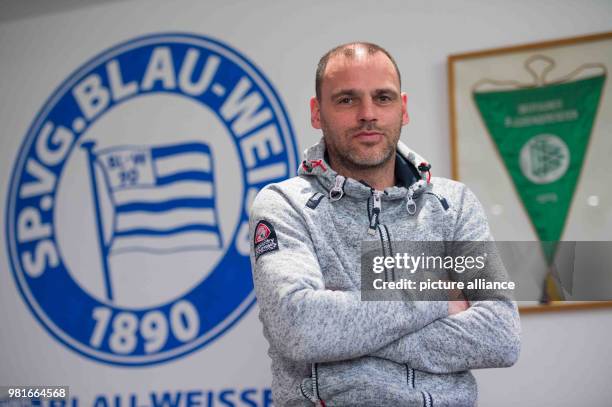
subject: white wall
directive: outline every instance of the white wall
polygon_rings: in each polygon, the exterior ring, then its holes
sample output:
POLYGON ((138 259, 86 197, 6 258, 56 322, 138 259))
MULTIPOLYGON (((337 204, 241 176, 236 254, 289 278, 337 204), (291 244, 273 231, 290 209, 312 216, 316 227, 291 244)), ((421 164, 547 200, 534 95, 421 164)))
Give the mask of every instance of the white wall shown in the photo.
POLYGON ((612 319, 612 311, 608 309, 592 311, 569 311, 556 313, 534 314, 523 315, 521 319, 522 327, 522 348, 519 362, 511 369, 489 369, 477 371, 476 375, 480 388, 480 406, 577 406, 581 405, 608 406, 612 403, 612 390, 610 386, 610 372, 612 368, 612 346, 610 338, 612 319))
MULTIPOLYGON (((34 115, 51 92, 72 70, 103 49, 140 34, 162 31, 188 31, 216 37, 247 54, 271 80, 287 105, 300 148, 305 148, 320 136, 309 127, 307 100, 313 94, 315 65, 319 56, 330 47, 342 42, 359 39, 380 43, 395 55, 403 76, 404 89, 409 95, 410 125, 404 129, 402 139, 431 160, 435 175, 450 176, 449 127, 447 103, 446 58, 450 54, 612 30, 612 4, 609 0, 591 1, 503 1, 499 0, 425 1, 304 1, 300 2, 196 1, 165 2, 132 0, 108 3, 45 15, 3 21, 0 25, 0 51, 1 77, 0 122, 10 133, 3 131, 0 141, 1 150, 14 155, 34 115), (28 92, 19 92, 13 83, 26 80, 28 92), (11 89, 10 97, 3 89, 11 89)), ((612 367, 612 309, 605 310, 523 315, 523 342, 521 358, 514 368, 478 371, 481 406, 564 406, 589 405, 604 406, 612 404, 612 388, 609 384, 612 367)), ((4 161, 0 169, 4 186, 12 163, 4 161)), ((3 252, 2 273, 6 272, 6 260, 3 252)), ((3 327, 11 320, 3 316, 3 327)), ((32 13, 16 13, 16 18, 32 13)))

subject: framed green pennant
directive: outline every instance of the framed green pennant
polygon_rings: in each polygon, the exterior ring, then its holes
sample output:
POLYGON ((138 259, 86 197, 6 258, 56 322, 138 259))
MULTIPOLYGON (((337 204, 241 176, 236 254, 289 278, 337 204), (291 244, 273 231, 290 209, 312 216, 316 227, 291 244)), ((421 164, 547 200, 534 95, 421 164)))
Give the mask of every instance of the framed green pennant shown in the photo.
POLYGON ((566 301, 575 298, 585 299, 583 279, 588 279, 588 284, 605 292, 596 298, 612 299, 612 265, 608 273, 599 273, 597 281, 579 266, 572 270, 573 274, 564 280, 559 277, 559 241, 612 241, 612 139, 612 86, 609 75, 612 70, 612 32, 592 35, 449 56, 448 63, 453 177, 465 183, 476 193, 487 213, 493 234, 498 241, 533 241, 538 248, 539 266, 523 264, 505 264, 510 269, 530 269, 529 289, 538 295, 518 293, 519 298, 534 297, 531 302, 520 303, 522 312, 612 305, 612 301, 580 302, 566 301))

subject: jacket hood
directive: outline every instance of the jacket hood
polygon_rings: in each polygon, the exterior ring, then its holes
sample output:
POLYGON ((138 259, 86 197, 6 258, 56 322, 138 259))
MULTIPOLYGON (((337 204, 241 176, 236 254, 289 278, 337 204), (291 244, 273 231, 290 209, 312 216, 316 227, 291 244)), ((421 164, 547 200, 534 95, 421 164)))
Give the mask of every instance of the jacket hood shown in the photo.
MULTIPOLYGON (((333 170, 325 158, 326 145, 322 137, 318 143, 305 150, 303 160, 298 170, 298 176, 315 176, 325 190, 330 191, 330 199, 335 192, 342 190, 342 195, 351 196, 357 198, 368 198, 372 192, 372 188, 362 181, 343 177, 333 170)), ((384 190, 386 199, 404 198, 407 194, 416 195, 423 189, 428 182, 430 165, 425 159, 409 148, 403 142, 398 141, 396 152, 396 165, 395 169, 397 185, 384 190)))

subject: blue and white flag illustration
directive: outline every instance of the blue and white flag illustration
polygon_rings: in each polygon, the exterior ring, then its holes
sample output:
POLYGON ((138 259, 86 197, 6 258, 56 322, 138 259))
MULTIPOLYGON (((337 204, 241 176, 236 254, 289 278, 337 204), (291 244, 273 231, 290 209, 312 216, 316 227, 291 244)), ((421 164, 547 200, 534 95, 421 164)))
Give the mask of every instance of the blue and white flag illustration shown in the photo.
POLYGON ((88 153, 92 189, 97 219, 98 239, 101 247, 103 267, 105 271, 108 298, 113 299, 108 270, 108 255, 131 251, 144 251, 159 253, 184 250, 221 249, 222 239, 218 224, 218 216, 215 204, 215 189, 212 152, 205 143, 188 143, 165 146, 148 147, 138 146, 118 146, 94 151, 95 143, 87 142, 81 145, 88 153), (111 239, 105 239, 100 206, 100 193, 96 177, 96 167, 101 169, 107 194, 111 201, 113 210, 111 239))

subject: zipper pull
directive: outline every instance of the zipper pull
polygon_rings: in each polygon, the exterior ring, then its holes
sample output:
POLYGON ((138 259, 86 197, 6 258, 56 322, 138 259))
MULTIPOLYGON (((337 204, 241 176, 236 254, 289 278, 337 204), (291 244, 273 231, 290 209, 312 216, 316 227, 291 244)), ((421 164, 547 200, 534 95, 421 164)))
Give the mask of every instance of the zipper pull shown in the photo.
POLYGON ((372 191, 373 203, 373 209, 369 227, 368 234, 373 235, 375 234, 379 222, 379 218, 381 210, 382 205, 381 204, 381 197, 383 192, 374 190, 372 191))
POLYGON ((416 204, 413 198, 414 191, 409 189, 408 193, 408 197, 406 206, 408 214, 412 216, 416 213, 416 208, 417 210, 416 204))
POLYGON ((337 201, 342 198, 344 194, 343 187, 345 182, 345 178, 341 175, 337 175, 335 178, 335 183, 334 185, 329 192, 329 197, 330 201, 337 201))
POLYGON ((417 207, 416 203, 414 199, 414 196, 421 193, 425 188, 427 184, 425 180, 419 180, 413 184, 408 188, 406 208, 409 215, 413 215, 416 213, 417 207))

